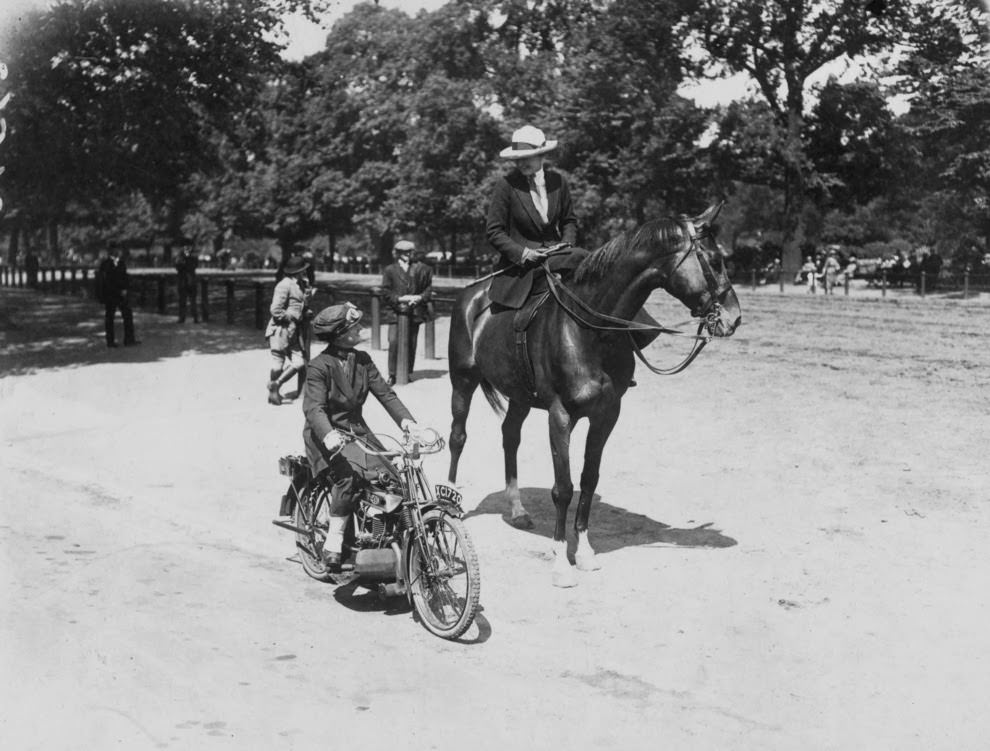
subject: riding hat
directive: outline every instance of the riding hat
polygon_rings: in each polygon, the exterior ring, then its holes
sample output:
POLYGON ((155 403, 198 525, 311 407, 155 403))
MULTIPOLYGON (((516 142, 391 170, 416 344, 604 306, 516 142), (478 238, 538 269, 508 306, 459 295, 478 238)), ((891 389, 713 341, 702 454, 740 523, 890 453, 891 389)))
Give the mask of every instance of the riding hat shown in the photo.
POLYGON ((407 255, 415 250, 415 245, 413 242, 406 240, 399 240, 394 244, 393 251, 393 256, 407 255))
POLYGON ((286 264, 284 269, 284 273, 287 277, 301 272, 308 268, 309 264, 302 258, 294 255, 286 264))
POLYGON ((332 340, 357 324, 362 319, 362 311, 350 302, 332 305, 320 311, 313 320, 312 325, 313 334, 316 338, 324 340, 332 340))
POLYGON ((542 154, 552 151, 557 147, 557 140, 547 140, 543 131, 530 125, 526 125, 512 133, 511 145, 502 150, 499 155, 502 158, 514 160, 542 154))

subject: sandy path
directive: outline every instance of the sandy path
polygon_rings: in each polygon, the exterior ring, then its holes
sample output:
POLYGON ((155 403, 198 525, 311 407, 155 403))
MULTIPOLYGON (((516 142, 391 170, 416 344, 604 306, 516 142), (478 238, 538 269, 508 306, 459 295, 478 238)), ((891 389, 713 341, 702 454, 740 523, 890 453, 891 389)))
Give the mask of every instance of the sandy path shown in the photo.
MULTIPOLYGON (((484 616, 462 645, 439 641, 415 623, 407 608, 311 582, 293 562, 290 535, 269 525, 284 485, 274 466, 279 454, 300 449, 299 408, 264 405, 266 354, 256 333, 137 316, 142 347, 109 353, 100 345, 98 316, 92 305, 2 290, 0 304, 6 332, 0 350, 0 465, 4 478, 0 508, 0 686, 0 748, 163 748, 316 749, 400 744, 411 749, 597 747, 717 749, 980 748, 990 728, 984 712, 989 683, 986 453, 990 378, 985 301, 826 299, 741 290, 746 324, 734 339, 709 348, 685 376, 660 380, 641 371, 608 447, 591 528, 604 570, 580 574, 578 588, 558 591, 549 586, 550 467, 544 416, 534 412, 524 429, 519 476, 536 529, 520 533, 502 521, 499 421, 478 397, 462 464, 470 528, 481 557, 484 616)), ((420 420, 446 430, 449 393, 443 360, 420 362, 418 379, 400 392, 420 420)), ((658 297, 655 314, 676 321, 681 313, 658 297)), ((427 465, 438 482, 446 472, 444 455, 427 465)), ((664 344, 651 351, 663 363, 678 357, 664 344)), ((578 476, 583 426, 571 448, 578 476)))

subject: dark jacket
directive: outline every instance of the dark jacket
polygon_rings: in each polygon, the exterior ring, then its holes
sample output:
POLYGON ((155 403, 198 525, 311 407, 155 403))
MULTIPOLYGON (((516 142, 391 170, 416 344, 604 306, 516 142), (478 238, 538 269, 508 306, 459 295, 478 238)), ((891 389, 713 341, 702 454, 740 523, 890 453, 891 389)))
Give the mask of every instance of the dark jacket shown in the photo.
POLYGON ((576 244, 577 223, 567 182, 558 172, 545 169, 548 223, 543 222, 532 198, 526 177, 515 169, 497 182, 487 215, 486 234, 490 244, 501 255, 494 270, 509 269, 493 278, 489 294, 492 301, 513 308, 519 308, 528 297, 533 283, 533 269, 521 266, 523 251, 528 248, 548 247, 561 242, 576 244))
POLYGON ((176 261, 175 265, 178 275, 178 282, 180 287, 187 288, 194 288, 196 283, 196 272, 198 265, 198 259, 196 255, 191 253, 180 253, 176 261))
POLYGON ((424 299, 413 308, 413 321, 419 323, 432 319, 430 303, 433 295, 432 282, 432 270, 424 263, 413 263, 406 272, 398 263, 394 263, 383 269, 382 292, 386 302, 385 323, 395 323, 400 308, 399 297, 410 294, 419 294, 424 299))
MULTIPOLYGON (((405 419, 413 420, 412 416, 380 373, 367 352, 351 349, 338 349, 331 345, 311 361, 307 369, 303 403, 303 410, 306 421, 303 434, 308 458, 314 475, 324 471, 328 465, 323 440, 332 429, 353 432, 361 436, 369 436, 372 432, 363 418, 363 406, 369 393, 374 395, 398 425, 405 419)), ((353 466, 366 467, 367 457, 355 444, 345 444, 343 455, 353 466)))
POLYGON ((125 292, 129 289, 129 278, 124 259, 119 257, 116 262, 109 256, 101 262, 96 275, 96 294, 99 301, 106 303, 118 301, 123 297, 125 292))

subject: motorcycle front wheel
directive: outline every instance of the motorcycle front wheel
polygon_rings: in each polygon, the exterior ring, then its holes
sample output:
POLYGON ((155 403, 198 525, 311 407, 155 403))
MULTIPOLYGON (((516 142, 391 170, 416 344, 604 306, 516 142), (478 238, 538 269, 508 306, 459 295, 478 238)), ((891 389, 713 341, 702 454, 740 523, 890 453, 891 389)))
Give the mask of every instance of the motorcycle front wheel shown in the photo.
POLYGON ((454 639, 462 635, 471 625, 478 611, 480 594, 480 569, 475 548, 462 521, 438 510, 432 510, 423 516, 425 537, 410 541, 411 549, 409 559, 409 585, 412 602, 419 619, 430 632, 442 638, 454 639))
POLYGON ((296 504, 294 521, 297 528, 306 532, 296 532, 296 545, 300 561, 306 573, 312 578, 325 582, 331 581, 331 575, 322 557, 323 543, 326 537, 329 504, 328 491, 321 486, 309 486, 300 496, 296 504))

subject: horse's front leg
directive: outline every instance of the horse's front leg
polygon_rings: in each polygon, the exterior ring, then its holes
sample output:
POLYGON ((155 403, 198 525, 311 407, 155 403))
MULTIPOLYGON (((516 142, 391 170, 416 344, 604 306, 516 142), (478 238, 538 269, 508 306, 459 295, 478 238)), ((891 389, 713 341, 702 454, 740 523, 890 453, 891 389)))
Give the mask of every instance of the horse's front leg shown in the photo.
POLYGON ((506 496, 511 504, 511 512, 510 523, 513 527, 520 529, 529 529, 533 527, 533 523, 522 503, 518 483, 517 456, 521 438, 521 427, 530 410, 529 406, 510 400, 505 418, 502 424, 503 447, 505 468, 506 496))
POLYGON ((566 524, 568 507, 573 494, 573 486, 570 476, 569 447, 571 433, 573 429, 573 418, 559 402, 552 405, 549 410, 549 426, 551 450, 554 469, 555 481, 551 494, 556 510, 556 520, 554 532, 554 560, 552 572, 552 584, 558 587, 574 587, 577 583, 577 578, 567 558, 566 524))
POLYGON ((618 419, 620 408, 618 400, 590 416, 584 459, 580 483, 580 497, 576 512, 574 525, 577 538, 575 557, 576 566, 582 570, 598 570, 601 566, 588 539, 588 530, 591 505, 598 482, 601 462, 604 447, 618 419))

